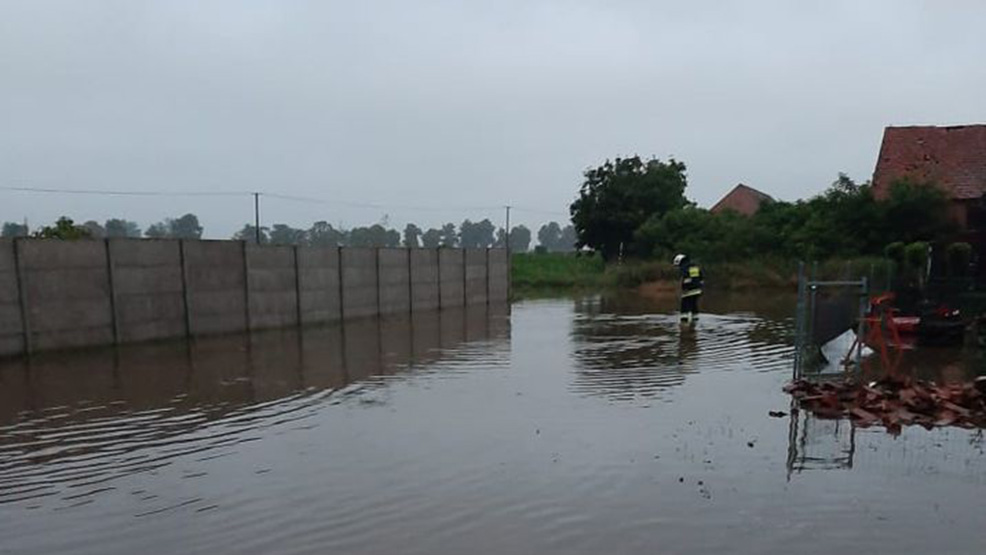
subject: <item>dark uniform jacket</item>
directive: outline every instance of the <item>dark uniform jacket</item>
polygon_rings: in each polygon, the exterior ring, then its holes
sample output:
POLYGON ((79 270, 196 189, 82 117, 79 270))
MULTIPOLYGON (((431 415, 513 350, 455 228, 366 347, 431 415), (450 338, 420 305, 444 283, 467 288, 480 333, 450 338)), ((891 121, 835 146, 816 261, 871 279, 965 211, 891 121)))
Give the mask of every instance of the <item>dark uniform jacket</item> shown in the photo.
POLYGON ((702 272, 699 265, 687 262, 680 266, 681 274, 681 285, 683 297, 693 296, 702 294, 703 278, 702 272))

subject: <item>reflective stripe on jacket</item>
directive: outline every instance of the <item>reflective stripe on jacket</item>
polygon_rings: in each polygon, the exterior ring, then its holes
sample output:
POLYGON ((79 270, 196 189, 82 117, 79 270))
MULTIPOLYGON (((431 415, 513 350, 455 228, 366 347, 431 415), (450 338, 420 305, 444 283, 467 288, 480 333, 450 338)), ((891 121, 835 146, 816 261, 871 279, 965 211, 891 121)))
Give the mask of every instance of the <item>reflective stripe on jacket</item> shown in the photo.
POLYGON ((703 276, 700 267, 694 264, 691 264, 681 269, 682 279, 681 278, 682 297, 696 296, 702 294, 703 276))

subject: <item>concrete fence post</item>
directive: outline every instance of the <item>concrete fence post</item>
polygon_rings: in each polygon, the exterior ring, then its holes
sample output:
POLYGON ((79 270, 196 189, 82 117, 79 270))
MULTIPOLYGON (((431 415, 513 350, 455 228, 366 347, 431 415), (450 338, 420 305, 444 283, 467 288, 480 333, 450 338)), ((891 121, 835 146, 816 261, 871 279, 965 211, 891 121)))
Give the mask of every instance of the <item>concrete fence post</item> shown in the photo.
MULTIPOLYGON (((509 306, 511 301, 512 289, 512 256, 510 250, 508 246, 505 253, 506 257, 506 278, 507 304, 509 306)), ((509 240, 508 243, 509 246, 509 240)))
POLYGON ((248 246, 247 241, 241 241, 242 249, 241 248, 242 260, 242 264, 244 275, 243 279, 244 289, 244 302, 245 324, 245 331, 251 331, 253 328, 251 321, 250 300, 250 276, 249 257, 247 252, 248 246))
POLYGON ((343 256, 344 246, 337 246, 337 263, 338 283, 339 305, 339 313, 340 323, 344 320, 345 316, 344 303, 344 285, 343 281, 344 273, 343 262, 344 258, 343 256))
POLYGON ((23 333, 23 346, 24 352, 28 355, 33 354, 33 341, 31 327, 30 309, 26 277, 26 271, 24 267, 23 252, 22 245, 23 239, 19 238, 15 238, 13 242, 14 252, 15 271, 18 290, 18 295, 23 333))
POLYGON ((299 246, 295 244, 292 248, 294 276, 294 283, 296 298, 296 322, 300 328, 303 324, 303 319, 302 294, 300 274, 299 263, 299 246))
POLYGON ((104 243, 106 253, 107 277, 109 292, 110 313, 112 329, 113 341, 114 345, 119 345, 121 336, 120 333, 120 326, 118 310, 118 304, 115 275, 115 266, 112 251, 111 239, 105 238, 104 243))
POLYGON ((374 247, 374 258, 375 266, 374 270, 376 285, 376 305, 375 316, 379 317, 381 314, 381 290, 382 286, 380 276, 380 257, 381 247, 374 247))
POLYGON ((467 253, 465 248, 461 248, 460 250, 462 262, 462 296, 463 294, 462 302, 462 306, 465 307, 469 304, 467 291, 468 289, 468 260, 467 253))
POLYGON ((439 248, 435 248, 436 254, 435 259, 437 267, 436 270, 437 281, 438 301, 438 309, 441 310, 443 306, 441 290, 442 284, 441 257, 441 252, 439 248))
POLYGON ((181 282, 182 300, 184 315, 185 336, 188 338, 192 336, 192 327, 190 305, 189 298, 188 271, 186 255, 186 240, 180 238, 179 242, 179 255, 181 282))
POLYGON ((436 247, 435 252, 435 257, 434 257, 436 266, 435 270, 436 282, 436 289, 435 289, 437 298, 436 307, 440 311, 442 307, 441 296, 441 268, 440 253, 436 247))
POLYGON ((414 303, 413 284, 414 278, 412 262, 412 249, 408 247, 404 249, 406 250, 408 282, 408 314, 414 314, 414 303))
POLYGON ((490 263, 490 248, 487 246, 485 254, 486 276, 485 284, 486 288, 486 304, 489 305, 490 303, 490 282, 491 278, 490 263))

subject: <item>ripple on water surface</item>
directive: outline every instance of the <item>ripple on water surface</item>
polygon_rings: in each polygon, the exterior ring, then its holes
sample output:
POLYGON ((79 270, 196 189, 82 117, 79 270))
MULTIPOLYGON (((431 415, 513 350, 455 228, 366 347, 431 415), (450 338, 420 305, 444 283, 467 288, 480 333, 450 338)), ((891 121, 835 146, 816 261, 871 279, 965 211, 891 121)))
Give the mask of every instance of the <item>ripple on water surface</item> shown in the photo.
POLYGON ((874 553, 966 552, 982 544, 979 510, 984 487, 982 436, 965 430, 906 430, 900 437, 800 415, 770 419, 767 410, 790 408, 780 388, 790 374, 790 318, 753 300, 709 308, 694 327, 681 327, 670 310, 644 301, 596 298, 520 302, 510 315, 494 307, 350 322, 346 326, 275 332, 49 356, 2 364, 0 378, 0 552, 129 553, 479 553, 824 552, 852 548, 874 553), (917 533, 930 525, 943 534, 917 533))

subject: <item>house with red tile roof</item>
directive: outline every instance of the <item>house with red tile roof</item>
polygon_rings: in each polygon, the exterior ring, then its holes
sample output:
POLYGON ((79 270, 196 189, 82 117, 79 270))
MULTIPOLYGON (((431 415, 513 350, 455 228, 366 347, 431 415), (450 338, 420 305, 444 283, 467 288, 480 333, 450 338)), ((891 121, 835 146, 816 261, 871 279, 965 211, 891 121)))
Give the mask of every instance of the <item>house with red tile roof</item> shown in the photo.
POLYGON ((904 179, 915 182, 932 184, 944 190, 951 200, 950 217, 964 229, 986 229, 982 199, 986 191, 986 125, 976 125, 886 127, 872 182, 874 194, 879 199, 888 198, 893 182, 904 179))
POLYGON ((710 211, 717 214, 728 210, 736 212, 743 215, 751 216, 757 212, 763 202, 773 201, 772 197, 764 193, 744 184, 738 184, 712 207, 710 211))

